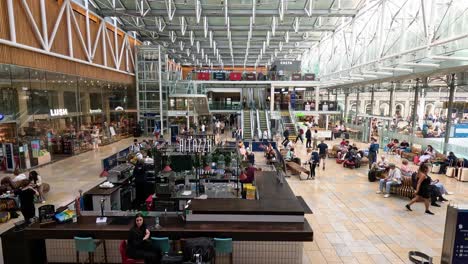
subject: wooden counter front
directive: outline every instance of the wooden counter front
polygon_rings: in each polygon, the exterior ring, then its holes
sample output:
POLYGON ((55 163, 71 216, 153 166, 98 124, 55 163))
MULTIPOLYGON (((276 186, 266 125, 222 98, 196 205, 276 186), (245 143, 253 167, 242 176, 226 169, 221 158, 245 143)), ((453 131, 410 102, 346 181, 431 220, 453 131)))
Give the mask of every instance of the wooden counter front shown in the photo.
MULTIPOLYGON (((178 239, 204 236, 205 237, 230 237, 238 241, 312 241, 313 237, 313 232, 307 221, 303 223, 250 223, 246 222, 240 223, 229 222, 217 223, 186 223, 179 217, 160 217, 161 230, 151 230, 152 236, 167 236, 171 239, 178 239)), ((79 218, 77 223, 54 224, 42 228, 39 224, 35 224, 25 229, 25 237, 31 240, 54 239, 73 239, 74 236, 91 236, 97 239, 110 239, 122 240, 127 239, 129 231, 133 223, 133 217, 108 217, 107 224, 95 224, 96 217, 90 216, 83 216, 79 218)), ((154 218, 145 218, 145 221, 148 226, 154 225, 154 218)))

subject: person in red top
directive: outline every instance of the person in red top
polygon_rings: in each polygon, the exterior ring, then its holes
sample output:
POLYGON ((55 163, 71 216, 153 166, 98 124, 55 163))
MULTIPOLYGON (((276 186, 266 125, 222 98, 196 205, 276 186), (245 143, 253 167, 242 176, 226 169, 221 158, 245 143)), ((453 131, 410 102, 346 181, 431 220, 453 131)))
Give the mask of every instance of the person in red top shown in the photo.
POLYGON ((254 176, 256 169, 253 165, 249 165, 249 166, 245 168, 245 172, 243 173, 247 176, 243 179, 241 177, 240 181, 243 183, 252 183, 254 179, 254 176))
POLYGON ((343 138, 341 142, 340 141, 340 146, 346 146, 346 144, 347 144, 345 139, 343 138))

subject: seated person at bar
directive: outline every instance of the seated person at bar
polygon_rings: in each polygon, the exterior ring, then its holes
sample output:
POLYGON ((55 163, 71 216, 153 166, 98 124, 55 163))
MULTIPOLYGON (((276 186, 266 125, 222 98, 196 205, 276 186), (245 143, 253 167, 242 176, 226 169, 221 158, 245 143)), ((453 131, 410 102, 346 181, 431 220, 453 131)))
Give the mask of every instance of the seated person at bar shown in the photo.
POLYGON ((18 169, 15 169, 14 172, 14 176, 15 176, 12 180, 13 182, 17 182, 25 180, 29 179, 28 178, 24 173, 20 173, 22 172, 18 169))
POLYGON ((153 264, 160 263, 161 253, 156 250, 152 246, 150 239, 151 234, 147 228, 141 213, 135 214, 135 219, 134 226, 130 229, 129 234, 127 246, 127 254, 130 258, 137 259, 144 259, 145 264, 153 264))

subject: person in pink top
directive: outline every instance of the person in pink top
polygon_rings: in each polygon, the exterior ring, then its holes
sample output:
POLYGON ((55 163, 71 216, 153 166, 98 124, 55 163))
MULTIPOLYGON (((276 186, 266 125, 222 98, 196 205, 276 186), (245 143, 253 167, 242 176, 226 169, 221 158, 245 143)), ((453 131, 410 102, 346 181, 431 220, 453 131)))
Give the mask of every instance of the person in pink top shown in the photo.
POLYGON ((404 159, 401 160, 402 164, 400 168, 400 169, 402 176, 411 176, 413 172, 411 169, 410 169, 408 160, 404 159))

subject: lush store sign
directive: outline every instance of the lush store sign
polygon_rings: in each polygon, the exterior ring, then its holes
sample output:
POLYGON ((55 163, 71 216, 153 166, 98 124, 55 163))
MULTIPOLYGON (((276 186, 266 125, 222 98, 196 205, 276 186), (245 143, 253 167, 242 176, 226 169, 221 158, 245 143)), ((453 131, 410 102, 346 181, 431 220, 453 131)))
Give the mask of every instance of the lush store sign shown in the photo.
POLYGON ((50 116, 53 117, 67 116, 68 114, 68 110, 66 109, 50 109, 50 116))

